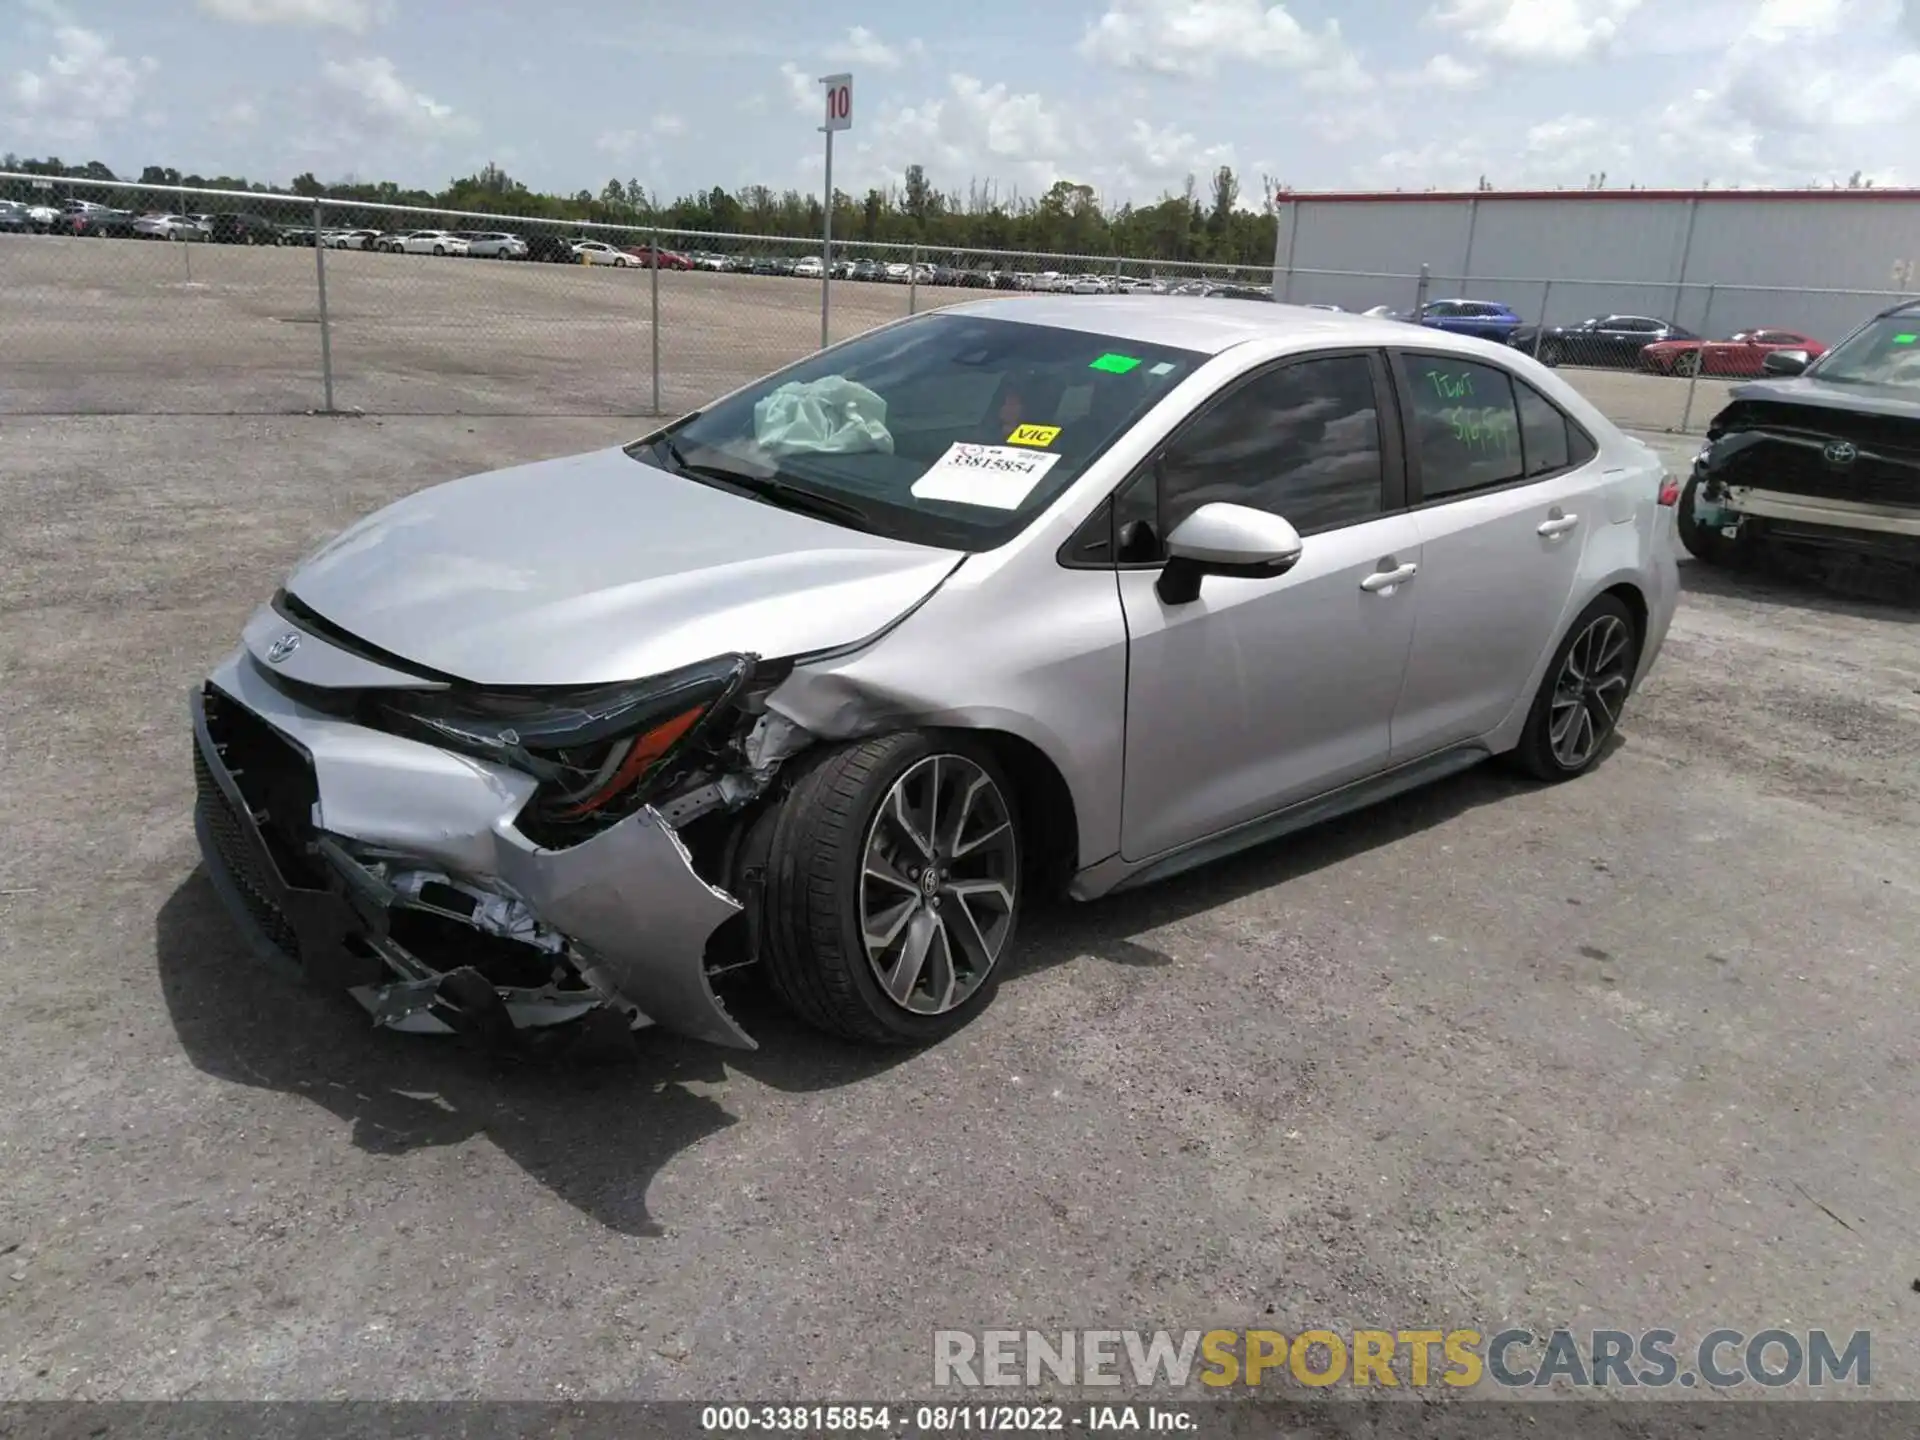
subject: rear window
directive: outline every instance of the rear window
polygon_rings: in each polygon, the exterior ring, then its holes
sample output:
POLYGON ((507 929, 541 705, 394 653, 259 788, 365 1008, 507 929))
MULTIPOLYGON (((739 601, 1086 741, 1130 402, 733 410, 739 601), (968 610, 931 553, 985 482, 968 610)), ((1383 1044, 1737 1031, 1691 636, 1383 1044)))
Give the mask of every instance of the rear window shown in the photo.
MULTIPOLYGON (((949 548, 984 550, 1011 539, 1206 357, 1202 353, 1083 331, 970 315, 932 314, 865 336, 787 368, 686 421, 671 437, 690 470, 710 467, 747 471, 858 505, 878 533, 949 548)), ((653 447, 634 446, 635 458, 673 468, 653 447)))

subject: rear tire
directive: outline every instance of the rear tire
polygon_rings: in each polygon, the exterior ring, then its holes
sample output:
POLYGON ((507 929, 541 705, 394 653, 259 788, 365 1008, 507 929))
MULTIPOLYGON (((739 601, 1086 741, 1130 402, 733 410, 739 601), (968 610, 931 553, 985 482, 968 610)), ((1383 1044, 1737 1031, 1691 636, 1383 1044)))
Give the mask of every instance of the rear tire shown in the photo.
POLYGON ((909 730, 826 750, 802 769, 772 819, 762 906, 763 958, 774 990, 802 1021, 829 1034, 872 1045, 925 1045, 958 1031, 989 1004, 1013 948, 1020 903, 1020 827, 1010 784, 988 751, 965 738, 909 730))
POLYGON ((1544 674, 1512 761, 1524 772, 1543 782, 1556 783, 1587 773, 1597 764, 1614 732, 1637 671, 1641 641, 1631 614, 1623 602, 1610 594, 1597 597, 1570 626, 1544 674))

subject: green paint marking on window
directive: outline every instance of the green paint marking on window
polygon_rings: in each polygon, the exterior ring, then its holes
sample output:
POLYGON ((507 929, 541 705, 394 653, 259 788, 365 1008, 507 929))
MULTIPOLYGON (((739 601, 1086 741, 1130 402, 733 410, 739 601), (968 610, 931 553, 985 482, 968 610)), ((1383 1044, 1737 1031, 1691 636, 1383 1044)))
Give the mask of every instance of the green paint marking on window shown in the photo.
POLYGON ((1110 373, 1121 374, 1130 372, 1142 363, 1139 358, 1110 353, 1105 353, 1092 362, 1088 368, 1110 373))
POLYGON ((1898 345, 1913 345, 1918 337, 1913 333, 1896 334, 1893 338, 1892 343, 1898 345))

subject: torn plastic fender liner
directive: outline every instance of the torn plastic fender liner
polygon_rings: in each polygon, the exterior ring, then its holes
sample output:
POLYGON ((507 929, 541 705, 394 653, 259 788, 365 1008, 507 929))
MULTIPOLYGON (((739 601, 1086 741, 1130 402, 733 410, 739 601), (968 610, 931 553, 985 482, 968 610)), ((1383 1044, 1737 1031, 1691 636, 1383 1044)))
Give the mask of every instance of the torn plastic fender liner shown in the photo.
POLYGON ((715 997, 705 974, 707 937, 742 906, 698 876, 680 839, 650 806, 576 846, 554 851, 538 847, 512 823, 537 783, 518 772, 358 725, 305 706, 272 686, 242 649, 213 671, 212 683, 305 750, 314 766, 318 796, 315 823, 321 831, 405 854, 471 880, 500 882, 598 962, 592 975, 663 1027, 726 1046, 756 1048, 715 997))
POLYGON ((500 876, 547 922, 593 953, 598 975, 660 1025, 685 1035, 736 1048, 757 1049, 756 1043, 732 1020, 713 992, 705 970, 705 945, 719 925, 743 909, 739 902, 699 878, 684 845, 650 805, 582 843, 563 851, 539 850, 524 842, 502 846, 500 876))

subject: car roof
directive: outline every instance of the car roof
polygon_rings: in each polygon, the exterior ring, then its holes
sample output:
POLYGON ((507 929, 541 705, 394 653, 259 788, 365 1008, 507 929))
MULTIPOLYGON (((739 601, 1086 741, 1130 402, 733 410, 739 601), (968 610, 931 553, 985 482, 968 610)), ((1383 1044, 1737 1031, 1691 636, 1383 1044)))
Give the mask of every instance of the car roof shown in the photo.
POLYGON ((1027 296, 977 301, 946 307, 935 313, 971 315, 1031 323, 1184 349, 1212 355, 1254 340, 1299 339, 1322 345, 1441 347, 1480 354, 1488 344, 1386 318, 1316 310, 1288 304, 1250 305, 1243 300, 1131 294, 1079 296, 1027 296))

